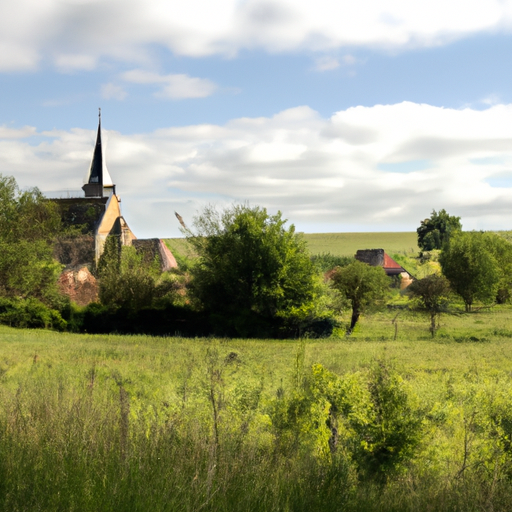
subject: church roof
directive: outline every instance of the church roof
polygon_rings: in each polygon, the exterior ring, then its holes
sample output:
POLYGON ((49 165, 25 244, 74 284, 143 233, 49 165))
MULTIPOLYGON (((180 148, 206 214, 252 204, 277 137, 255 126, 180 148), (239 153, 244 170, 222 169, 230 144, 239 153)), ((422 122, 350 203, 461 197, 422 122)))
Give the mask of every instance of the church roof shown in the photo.
POLYGON ((103 154, 101 135, 101 110, 100 108, 96 142, 90 168, 85 181, 86 184, 97 184, 106 187, 113 187, 113 182, 106 166, 103 154))

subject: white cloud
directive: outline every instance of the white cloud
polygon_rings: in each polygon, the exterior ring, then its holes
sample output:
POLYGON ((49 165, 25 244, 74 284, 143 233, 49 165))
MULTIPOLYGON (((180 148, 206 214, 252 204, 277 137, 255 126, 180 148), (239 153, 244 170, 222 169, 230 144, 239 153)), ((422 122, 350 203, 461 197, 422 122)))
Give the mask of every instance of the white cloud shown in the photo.
POLYGON ((339 67, 340 65, 339 61, 336 58, 328 56, 324 56, 317 59, 315 65, 316 63, 315 69, 318 71, 326 71, 335 69, 339 67))
POLYGON ((357 61, 357 59, 353 56, 349 54, 348 54, 344 56, 343 57, 343 63, 346 65, 354 65, 357 61))
POLYGON ((58 69, 63 72, 86 71, 90 71, 94 69, 97 63, 95 57, 91 55, 83 54, 78 54, 61 54, 57 56, 55 60, 55 64, 58 69))
POLYGON ((112 83, 106 83, 101 86, 101 94, 102 98, 106 99, 110 99, 123 100, 129 95, 122 87, 112 83))
POLYGON ((195 77, 191 77, 185 74, 176 74, 160 75, 156 73, 143 70, 137 69, 123 73, 121 78, 128 82, 140 84, 157 84, 161 85, 161 89, 155 94, 156 97, 172 99, 203 98, 211 95, 216 91, 217 87, 212 81, 195 77))
MULTIPOLYGON (((179 227, 173 216, 175 209, 189 222, 197 210, 212 201, 221 205, 247 200, 275 211, 279 209, 299 228, 311 231, 378 230, 412 230, 434 209, 446 208, 452 215, 461 215, 465 229, 503 229, 512 226, 512 127, 509 121, 512 115, 512 105, 496 105, 484 110, 456 110, 404 102, 399 104, 349 108, 325 119, 306 106, 286 110, 271 117, 233 119, 224 125, 199 125, 161 129, 151 133, 130 135, 109 131, 104 133, 108 166, 123 200, 124 215, 138 236, 179 236, 179 227)), ((13 174, 22 186, 37 185, 43 190, 78 189, 92 155, 95 131, 78 129, 70 131, 37 132, 31 127, 16 129, 0 128, 0 173, 13 174)))
POLYGON ((0 126, 0 140, 9 139, 22 139, 36 135, 37 132, 35 127, 25 126, 21 129, 9 128, 4 125, 0 126))
POLYGON ((461 0, 418 2, 407 0, 359 0, 318 0, 314 2, 307 0, 216 0, 192 0, 177 2, 162 0, 93 0, 89 1, 61 0, 19 0, 0 3, 0 70, 34 69, 42 59, 51 59, 59 69, 91 69, 103 56, 139 65, 152 61, 151 48, 155 45, 168 48, 177 55, 202 56, 217 54, 232 56, 243 49, 260 48, 270 52, 303 50, 324 52, 346 46, 361 46, 395 49, 439 45, 480 32, 510 31, 512 27, 512 0, 476 0, 465 2, 461 0))
POLYGON ((485 104, 490 106, 495 105, 500 103, 500 99, 498 95, 495 94, 491 94, 481 100, 481 103, 485 104))

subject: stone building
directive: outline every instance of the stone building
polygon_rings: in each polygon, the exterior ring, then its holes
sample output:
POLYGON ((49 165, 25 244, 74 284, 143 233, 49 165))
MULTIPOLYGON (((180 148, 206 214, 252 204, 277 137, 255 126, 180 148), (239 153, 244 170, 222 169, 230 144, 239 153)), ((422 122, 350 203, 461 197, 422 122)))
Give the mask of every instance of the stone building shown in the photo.
POLYGON ((151 252, 151 258, 158 258, 162 271, 177 267, 177 261, 161 239, 138 240, 123 216, 121 210, 121 197, 117 194, 116 187, 105 164, 104 149, 102 143, 101 111, 100 109, 96 141, 90 166, 83 187, 84 197, 53 199, 59 206, 64 225, 73 226, 82 226, 82 236, 61 240, 57 243, 56 256, 64 264, 70 267, 77 267, 83 265, 95 266, 103 252, 107 236, 119 236, 122 246, 129 246, 134 245, 139 252, 151 252))
POLYGON ((382 249, 366 249, 364 250, 358 250, 356 253, 355 258, 359 261, 366 263, 371 266, 378 266, 383 267, 384 270, 389 277, 393 277, 400 276, 400 288, 403 289, 409 286, 412 282, 414 278, 410 273, 392 258, 382 249))

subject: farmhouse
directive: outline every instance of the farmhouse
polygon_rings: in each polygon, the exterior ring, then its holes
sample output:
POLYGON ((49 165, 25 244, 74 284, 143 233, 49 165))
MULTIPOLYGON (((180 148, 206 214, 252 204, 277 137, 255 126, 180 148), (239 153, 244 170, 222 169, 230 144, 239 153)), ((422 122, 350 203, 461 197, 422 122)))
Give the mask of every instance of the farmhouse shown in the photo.
POLYGON ((383 268, 387 275, 391 277, 400 276, 400 288, 403 289, 407 288, 413 281, 413 276, 398 263, 394 260, 382 249, 367 249, 363 250, 358 250, 356 253, 355 258, 360 261, 368 264, 372 266, 379 266, 383 268))

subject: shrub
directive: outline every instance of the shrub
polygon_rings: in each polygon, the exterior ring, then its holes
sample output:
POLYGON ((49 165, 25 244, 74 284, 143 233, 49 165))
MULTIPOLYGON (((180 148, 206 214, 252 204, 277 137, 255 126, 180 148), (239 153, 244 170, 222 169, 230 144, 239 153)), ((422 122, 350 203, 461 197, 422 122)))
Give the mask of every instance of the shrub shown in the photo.
POLYGON ((217 333, 230 336, 259 337, 300 335, 306 324, 316 320, 317 304, 321 299, 322 291, 315 269, 307 253, 305 242, 295 231, 294 226, 286 228, 280 212, 270 216, 264 208, 236 205, 221 212, 209 207, 193 221, 197 233, 188 232, 189 239, 199 255, 199 259, 191 270, 193 278, 191 290, 201 307, 210 314, 217 333))
POLYGON ((60 330, 66 330, 67 323, 58 311, 50 308, 40 301, 36 299, 22 299, 0 298, 0 322, 13 327, 28 328, 46 328, 60 330))

